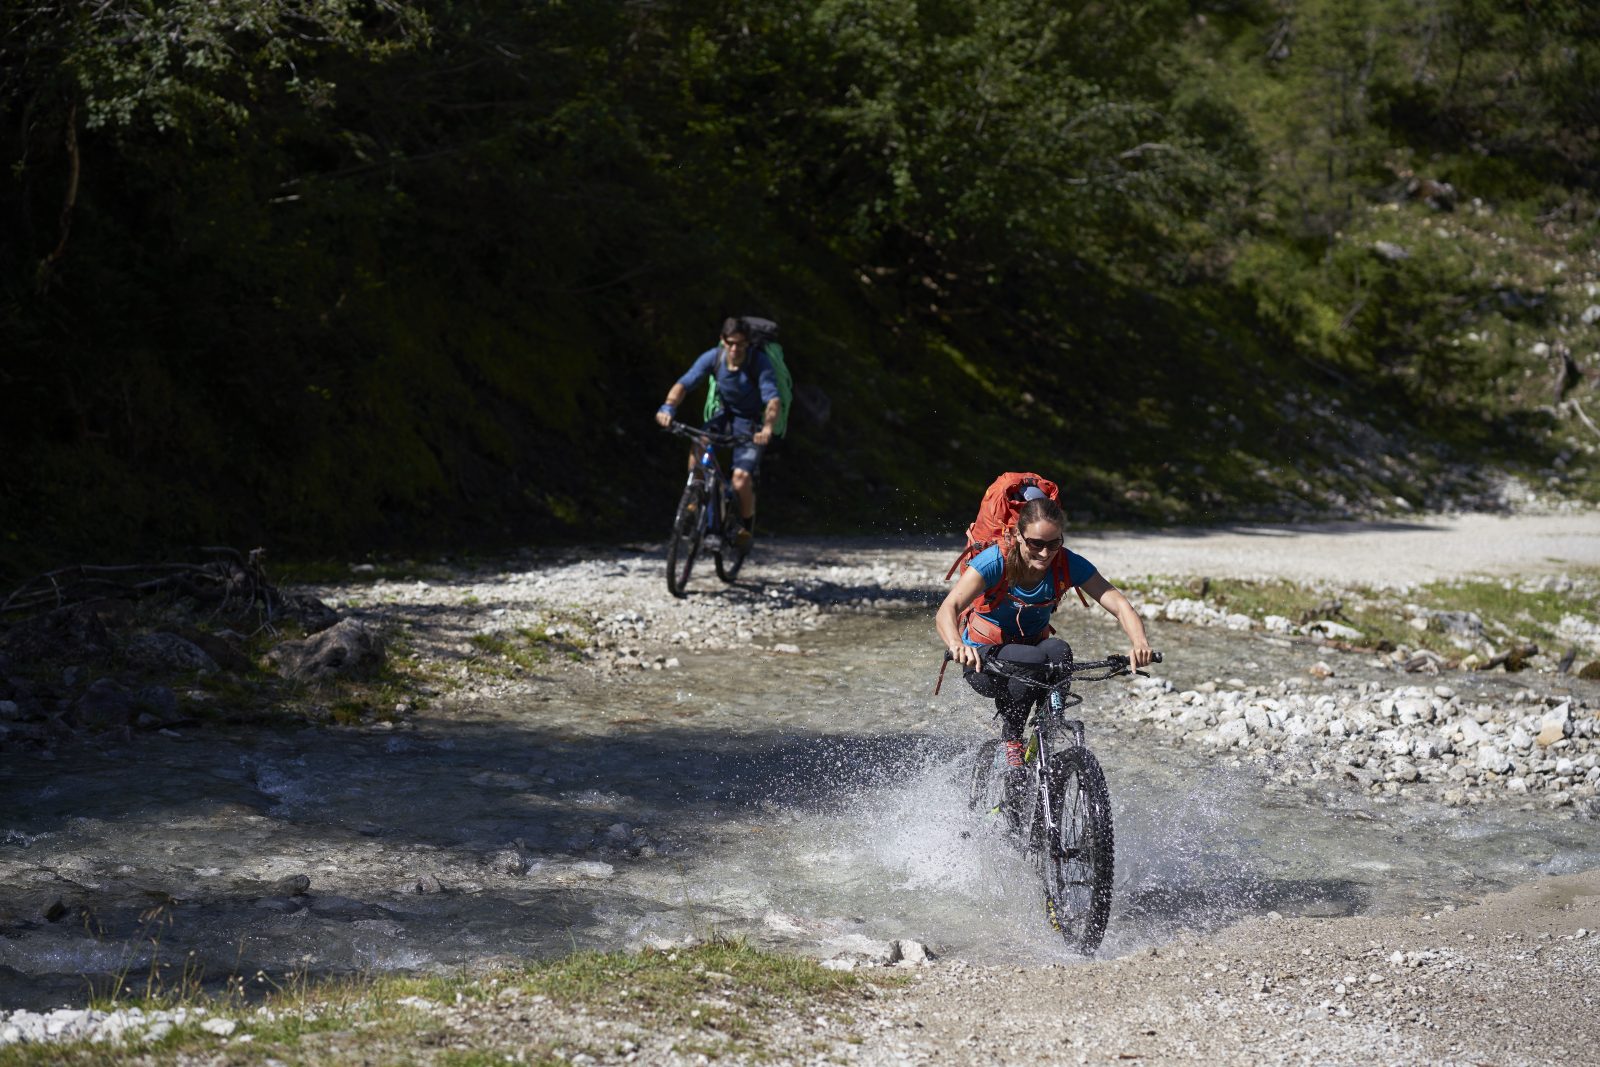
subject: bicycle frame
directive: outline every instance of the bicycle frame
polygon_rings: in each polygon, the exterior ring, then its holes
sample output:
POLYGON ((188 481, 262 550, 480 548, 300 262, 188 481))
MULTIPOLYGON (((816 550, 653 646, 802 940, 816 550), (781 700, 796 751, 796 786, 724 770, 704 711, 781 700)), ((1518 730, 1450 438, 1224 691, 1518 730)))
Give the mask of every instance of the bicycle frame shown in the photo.
POLYGON ((688 479, 691 484, 696 478, 705 480, 710 506, 702 517, 705 533, 714 537, 720 535, 735 500, 731 481, 724 472, 716 455, 717 447, 737 444, 739 439, 730 435, 695 429, 674 421, 668 429, 672 432, 695 441, 696 455, 688 479))

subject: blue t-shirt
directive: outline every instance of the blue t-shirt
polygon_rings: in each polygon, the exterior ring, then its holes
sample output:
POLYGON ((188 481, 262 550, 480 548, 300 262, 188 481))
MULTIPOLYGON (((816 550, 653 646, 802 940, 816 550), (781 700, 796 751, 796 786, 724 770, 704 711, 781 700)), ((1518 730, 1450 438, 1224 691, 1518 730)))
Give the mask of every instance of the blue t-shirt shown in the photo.
MULTIPOLYGON (((1006 640, 1015 640, 1038 632, 1048 625, 1052 612, 1051 602, 1056 599, 1051 573, 1047 573, 1040 582, 1030 587, 1011 586, 1008 591, 1009 600, 1002 602, 994 613, 977 613, 1000 629, 1006 640)), ((999 546, 995 545, 981 552, 970 561, 969 566, 982 574, 986 592, 999 584, 1004 575, 1004 559, 999 546)), ((1067 558, 1069 575, 1074 586, 1081 586, 1098 572, 1093 564, 1064 547, 1067 558)), ((963 630, 963 642, 976 647, 984 647, 963 630)))
POLYGON ((763 418, 766 404, 780 396, 775 370, 763 347, 751 353, 738 371, 730 370, 722 357, 721 345, 704 352, 677 382, 690 392, 714 372, 723 410, 736 418, 759 423, 763 418))

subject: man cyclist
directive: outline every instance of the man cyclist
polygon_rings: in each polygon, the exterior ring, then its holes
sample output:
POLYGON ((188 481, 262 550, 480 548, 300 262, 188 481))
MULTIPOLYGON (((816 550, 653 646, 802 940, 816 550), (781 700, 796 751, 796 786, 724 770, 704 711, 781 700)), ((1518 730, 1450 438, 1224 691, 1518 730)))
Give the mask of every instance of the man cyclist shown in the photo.
MULTIPOLYGON (((751 351, 749 326, 743 319, 730 317, 723 322, 719 345, 701 354, 682 377, 674 383, 655 416, 658 424, 666 428, 688 392, 713 375, 721 407, 705 425, 705 429, 750 439, 733 447, 731 482, 739 503, 740 529, 737 534, 737 546, 742 552, 752 541, 756 499, 754 482, 764 448, 770 442, 782 408, 776 373, 764 347, 751 351)), ((696 456, 691 447, 689 462, 692 469, 696 456)))

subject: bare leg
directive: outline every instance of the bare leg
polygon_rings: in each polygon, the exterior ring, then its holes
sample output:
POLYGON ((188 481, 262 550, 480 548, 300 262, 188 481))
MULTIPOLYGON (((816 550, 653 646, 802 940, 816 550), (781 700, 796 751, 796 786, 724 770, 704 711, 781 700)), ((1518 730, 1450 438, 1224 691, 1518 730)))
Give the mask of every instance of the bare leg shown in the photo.
POLYGON ((754 481, 749 472, 739 468, 734 468, 732 472, 732 486, 738 498, 741 517, 745 519, 753 519, 755 512, 755 498, 754 481))

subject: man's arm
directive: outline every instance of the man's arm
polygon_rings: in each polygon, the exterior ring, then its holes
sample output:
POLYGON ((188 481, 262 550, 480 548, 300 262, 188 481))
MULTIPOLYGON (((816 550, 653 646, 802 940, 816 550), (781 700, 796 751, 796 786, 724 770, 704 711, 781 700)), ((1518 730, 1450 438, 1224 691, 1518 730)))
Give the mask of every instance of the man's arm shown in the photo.
POLYGON ((774 427, 781 413, 781 395, 777 385, 777 378, 775 369, 764 347, 758 353, 758 385, 760 394, 765 403, 763 418, 763 426, 753 436, 753 443, 759 446, 764 446, 770 442, 774 434, 774 427))
POLYGON ((772 398, 766 405, 763 418, 763 426, 753 435, 752 442, 758 446, 764 446, 770 442, 773 436, 775 424, 781 413, 781 398, 772 398))
POLYGON ((671 387, 663 404, 658 410, 655 417, 658 424, 664 427, 669 426, 673 419, 676 411, 690 390, 711 373, 718 350, 712 349, 698 357, 685 374, 671 387))

